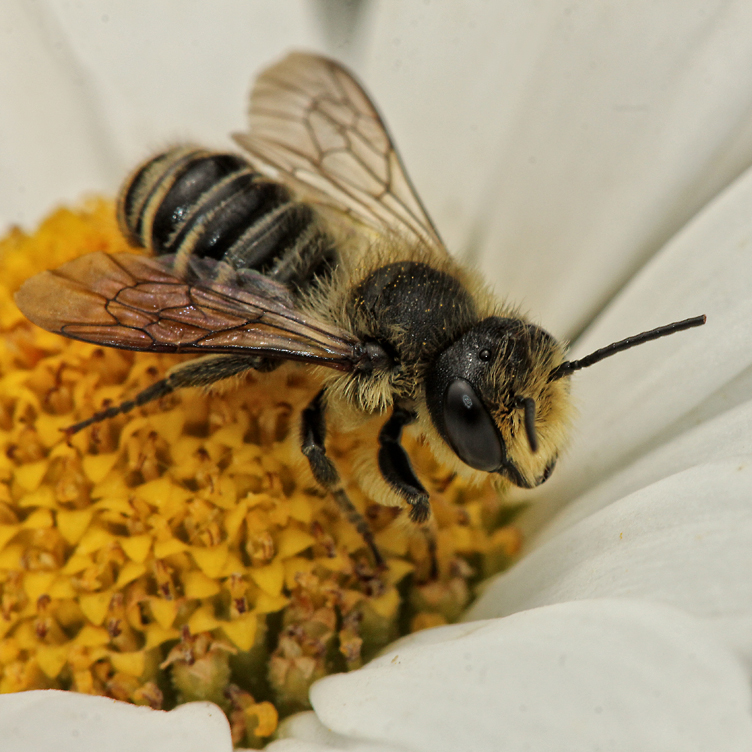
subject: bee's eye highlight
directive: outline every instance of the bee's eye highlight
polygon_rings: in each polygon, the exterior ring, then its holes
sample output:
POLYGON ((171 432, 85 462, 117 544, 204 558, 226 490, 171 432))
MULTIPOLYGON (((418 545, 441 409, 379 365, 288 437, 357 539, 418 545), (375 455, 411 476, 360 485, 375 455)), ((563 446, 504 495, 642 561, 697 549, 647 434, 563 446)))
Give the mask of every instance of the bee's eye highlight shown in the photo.
POLYGON ((489 472, 498 469, 504 461, 505 453, 495 424, 489 413, 470 383, 464 379, 456 379, 448 386, 444 399, 444 421, 450 444, 462 461, 476 469, 489 472))
POLYGON ((536 454, 539 446, 535 426, 535 418, 536 406, 535 401, 531 398, 525 398, 521 400, 521 405, 524 410, 524 422, 526 433, 531 451, 536 454))

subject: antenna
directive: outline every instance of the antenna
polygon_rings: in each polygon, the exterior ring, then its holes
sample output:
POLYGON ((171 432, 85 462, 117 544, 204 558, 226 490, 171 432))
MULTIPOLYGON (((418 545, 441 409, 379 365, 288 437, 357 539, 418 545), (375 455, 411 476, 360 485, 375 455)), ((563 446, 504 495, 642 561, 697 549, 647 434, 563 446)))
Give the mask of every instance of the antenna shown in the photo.
POLYGON ((590 366, 610 356, 647 342, 681 331, 703 325, 706 321, 706 316, 702 315, 676 322, 636 335, 627 338, 604 347, 579 360, 564 362, 554 369, 549 376, 549 382, 557 380, 574 372, 590 366))

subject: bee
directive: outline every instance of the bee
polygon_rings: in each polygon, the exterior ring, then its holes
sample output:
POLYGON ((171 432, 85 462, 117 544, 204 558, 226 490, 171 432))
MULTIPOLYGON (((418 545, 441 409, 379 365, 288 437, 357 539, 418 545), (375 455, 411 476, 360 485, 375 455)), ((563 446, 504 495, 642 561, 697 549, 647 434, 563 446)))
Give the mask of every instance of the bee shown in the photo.
POLYGON ((454 471, 477 480, 489 476, 529 490, 550 477, 566 438, 571 413, 569 387, 571 374, 629 347, 704 323, 704 316, 684 320, 614 343, 580 360, 567 360, 564 344, 493 296, 475 276, 451 257, 412 187, 387 130, 372 101, 350 73, 334 61, 312 54, 294 53, 260 73, 251 94, 248 132, 233 136, 245 154, 217 153, 191 146, 174 147, 142 164, 121 188, 118 205, 119 224, 127 240, 141 252, 89 254, 29 279, 16 294, 16 303, 29 320, 47 330, 90 343, 131 350, 202 355, 169 370, 165 377, 121 405, 110 407, 69 428, 70 434, 185 387, 204 387, 254 369, 268 372, 288 359, 319 367, 325 375, 322 388, 301 414, 300 445, 315 478, 358 529, 379 567, 384 563, 369 526, 347 497, 340 476, 326 449, 327 417, 348 426, 386 415, 361 482, 380 503, 406 508, 413 523, 426 523, 431 511, 429 496, 400 441, 407 425, 426 438, 436 457, 454 471))

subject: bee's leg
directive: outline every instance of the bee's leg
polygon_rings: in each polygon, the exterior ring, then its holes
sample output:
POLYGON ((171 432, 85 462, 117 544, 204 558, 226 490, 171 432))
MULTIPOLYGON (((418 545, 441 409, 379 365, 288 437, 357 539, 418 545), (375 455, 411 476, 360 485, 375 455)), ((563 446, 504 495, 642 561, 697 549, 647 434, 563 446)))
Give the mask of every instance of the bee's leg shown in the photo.
POLYGON ((400 443, 403 427, 413 422, 417 418, 414 412, 401 406, 395 406, 392 416, 386 421, 379 435, 380 448, 378 458, 380 470, 384 478, 410 505, 410 520, 421 525, 421 529, 426 539, 430 561, 429 579, 434 580, 438 578, 437 546, 435 524, 424 524, 429 520, 430 512, 429 495, 414 472, 409 457, 400 443))
POLYGON ((428 555, 430 559, 430 564, 429 579, 434 580, 438 579, 439 574, 437 554, 437 542, 435 524, 431 525, 424 525, 421 529, 425 536, 428 548, 428 555))
POLYGON ((331 490, 332 494, 340 509, 346 517, 349 523, 353 525, 361 536, 370 550, 374 559, 374 563, 377 569, 386 569, 386 563, 375 542, 372 530, 363 516, 355 507, 340 484, 336 489, 331 490))
POLYGON ((322 389, 302 412, 301 439, 301 450, 308 460, 314 477, 319 484, 329 491, 339 483, 339 475, 331 459, 326 456, 325 447, 326 432, 325 409, 323 402, 324 390, 322 389))
POLYGON ((412 521, 419 524, 424 523, 430 515, 429 495, 415 474, 408 456, 400 442, 402 430, 416 419, 415 413, 401 406, 395 406, 392 414, 380 431, 379 442, 378 464, 384 478, 407 502, 411 506, 409 516, 412 521))
POLYGON ((261 370, 272 370, 264 367, 266 363, 272 363, 275 368, 277 362, 255 356, 222 355, 218 356, 213 355, 186 362, 170 369, 164 379, 154 383, 139 393, 132 399, 98 412, 89 418, 67 428, 66 433, 71 435, 93 424, 123 413, 165 396, 182 387, 204 387, 252 369, 261 370))
POLYGON ((354 506, 343 489, 338 471, 330 458, 326 456, 325 446, 326 432, 325 409, 323 400, 324 390, 322 389, 305 409, 302 414, 301 439, 301 450, 308 460, 314 477, 319 484, 330 492, 350 523, 355 527, 371 551, 377 568, 385 568, 385 562, 375 543, 373 533, 365 519, 354 506))

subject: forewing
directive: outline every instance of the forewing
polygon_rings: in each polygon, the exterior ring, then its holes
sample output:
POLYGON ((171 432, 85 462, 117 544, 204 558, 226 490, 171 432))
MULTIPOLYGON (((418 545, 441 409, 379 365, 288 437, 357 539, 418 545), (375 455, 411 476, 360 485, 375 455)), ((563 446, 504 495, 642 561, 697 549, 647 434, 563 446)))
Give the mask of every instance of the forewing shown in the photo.
POLYGON ((349 333, 316 320, 286 303, 287 291, 282 287, 277 295, 269 283, 256 292, 206 280, 189 282, 179 278, 159 259, 131 253, 108 254, 97 252, 80 257, 55 270, 42 272, 25 282, 16 294, 16 303, 27 318, 46 330, 91 343, 124 349, 158 352, 191 353, 228 353, 247 352, 273 358, 301 360, 344 370, 352 369, 360 353, 360 343, 349 333))
POLYGON ((236 141, 250 153, 255 169, 285 181, 305 199, 335 208, 381 232, 396 232, 446 252, 436 230, 412 187, 381 117, 363 89, 345 69, 332 60, 314 54, 292 53, 280 62, 263 71, 256 81, 251 95, 248 133, 234 135, 236 141))

